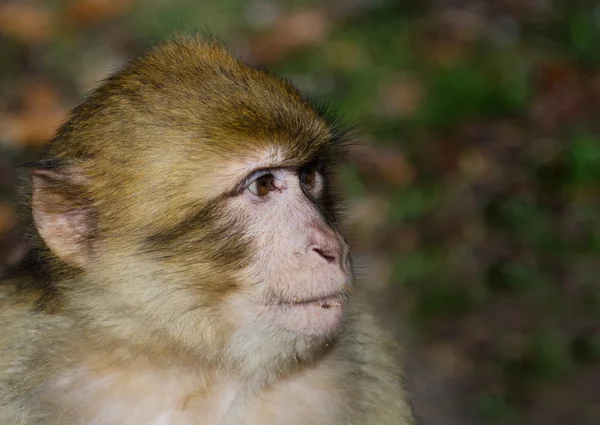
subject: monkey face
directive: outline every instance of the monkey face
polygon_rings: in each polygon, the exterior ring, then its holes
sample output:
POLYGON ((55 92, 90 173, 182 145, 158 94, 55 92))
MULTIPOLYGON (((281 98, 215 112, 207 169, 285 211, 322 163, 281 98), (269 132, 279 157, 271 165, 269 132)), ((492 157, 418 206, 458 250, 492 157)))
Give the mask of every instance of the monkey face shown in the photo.
POLYGON ((299 169, 267 168, 252 173, 245 179, 246 185, 240 194, 231 200, 231 204, 246 217, 250 218, 246 232, 253 242, 252 262, 242 272, 245 289, 234 297, 236 305, 246 305, 247 312, 241 316, 243 320, 259 318, 271 326, 307 336, 333 336, 340 329, 345 301, 351 285, 350 261, 348 247, 340 233, 328 224, 319 208, 319 202, 325 194, 325 177, 317 165, 309 165, 299 169))
MULTIPOLYGON (((172 315, 178 315, 184 310, 188 323, 197 323, 202 335, 216 335, 223 340, 223 350, 239 364, 245 362, 242 356, 250 350, 268 358, 286 352, 285 358, 300 359, 313 355, 334 339, 342 328, 352 282, 351 261, 347 244, 335 225, 335 218, 327 206, 331 203, 328 169, 315 157, 290 161, 283 148, 266 146, 247 154, 245 161, 220 160, 221 166, 204 179, 205 186, 215 188, 211 200, 203 202, 187 200, 173 211, 173 206, 165 205, 161 216, 171 217, 185 205, 199 204, 172 226, 164 227, 146 238, 144 252, 152 261, 144 270, 155 270, 154 280, 162 281, 169 290, 166 297, 164 288, 157 288, 161 305, 152 302, 152 314, 178 300, 172 315), (265 347, 265 341, 278 341, 271 347, 265 347)), ((189 195, 194 190, 189 186, 184 192, 189 195)), ((178 322, 169 318, 169 327, 178 322)), ((209 168, 208 161, 198 168, 209 168)))

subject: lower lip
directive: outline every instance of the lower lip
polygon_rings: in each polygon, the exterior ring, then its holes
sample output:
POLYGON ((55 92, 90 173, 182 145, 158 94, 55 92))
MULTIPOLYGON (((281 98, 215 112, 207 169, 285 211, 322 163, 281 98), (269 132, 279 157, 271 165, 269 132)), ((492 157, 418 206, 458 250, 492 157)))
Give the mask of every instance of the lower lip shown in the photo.
POLYGON ((277 305, 272 311, 274 318, 279 325, 287 330, 307 335, 318 336, 325 336, 333 334, 340 328, 342 321, 344 303, 343 305, 343 299, 339 296, 307 302, 285 303, 277 305))

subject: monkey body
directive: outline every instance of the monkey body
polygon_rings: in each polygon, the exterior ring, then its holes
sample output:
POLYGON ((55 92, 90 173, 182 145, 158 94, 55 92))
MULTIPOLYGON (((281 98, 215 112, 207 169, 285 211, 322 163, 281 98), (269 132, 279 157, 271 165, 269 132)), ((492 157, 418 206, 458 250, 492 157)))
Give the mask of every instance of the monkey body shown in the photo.
POLYGON ((81 104, 51 142, 43 160, 33 164, 28 206, 33 247, 19 273, 0 285, 0 425, 64 424, 333 425, 410 425, 414 423, 390 340, 378 327, 354 281, 348 247, 338 228, 339 220, 331 184, 334 164, 343 156, 344 130, 307 102, 291 84, 241 63, 213 40, 179 39, 165 43, 115 74, 81 104))

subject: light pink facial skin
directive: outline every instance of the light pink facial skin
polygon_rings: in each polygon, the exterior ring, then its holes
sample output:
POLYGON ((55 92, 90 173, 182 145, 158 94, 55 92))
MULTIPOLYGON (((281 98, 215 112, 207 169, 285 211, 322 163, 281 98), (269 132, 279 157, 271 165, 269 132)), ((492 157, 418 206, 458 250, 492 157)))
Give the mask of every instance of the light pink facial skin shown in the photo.
POLYGON ((267 169, 254 175, 249 181, 254 181, 240 196, 233 198, 233 210, 243 211, 244 217, 251 217, 248 234, 257 245, 255 262, 245 272, 244 281, 254 284, 238 295, 235 304, 240 310, 235 314, 241 320, 251 320, 305 336, 331 338, 341 328, 346 297, 350 290, 351 276, 348 246, 339 232, 331 228, 324 220, 315 202, 323 195, 323 176, 315 172, 310 186, 306 185, 296 171, 285 169, 267 169), (257 195, 260 183, 264 184, 266 178, 273 183, 266 196, 257 195))

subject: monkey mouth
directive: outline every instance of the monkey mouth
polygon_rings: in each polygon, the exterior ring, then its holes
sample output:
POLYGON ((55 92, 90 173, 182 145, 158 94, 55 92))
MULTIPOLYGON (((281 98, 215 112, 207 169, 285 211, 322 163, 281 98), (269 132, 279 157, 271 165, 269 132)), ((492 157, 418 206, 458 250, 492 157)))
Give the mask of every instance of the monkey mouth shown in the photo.
POLYGON ((342 307, 346 299, 346 295, 343 293, 337 293, 320 297, 307 298, 307 299, 296 298, 290 301, 282 301, 278 303, 278 306, 283 307, 304 307, 308 306, 319 307, 323 309, 338 308, 342 307))
POLYGON ((258 314, 272 319, 276 325, 288 331, 310 337, 324 338, 330 338, 338 334, 343 324, 348 297, 351 291, 351 287, 344 287, 335 292, 319 296, 296 297, 280 296, 265 305, 271 308, 262 309, 258 314))

